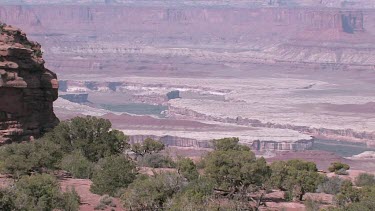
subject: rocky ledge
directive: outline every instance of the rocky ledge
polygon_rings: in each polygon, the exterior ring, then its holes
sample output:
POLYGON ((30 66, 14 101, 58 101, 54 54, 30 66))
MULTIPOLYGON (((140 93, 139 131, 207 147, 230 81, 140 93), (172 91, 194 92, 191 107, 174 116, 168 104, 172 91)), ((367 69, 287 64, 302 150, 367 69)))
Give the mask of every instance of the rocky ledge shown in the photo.
POLYGON ((15 141, 21 141, 36 138, 56 125, 59 121, 53 111, 53 102, 58 98, 58 83, 56 74, 45 68, 40 44, 28 40, 25 33, 20 30, 4 24, 0 24, 0 117, 0 144, 15 141))

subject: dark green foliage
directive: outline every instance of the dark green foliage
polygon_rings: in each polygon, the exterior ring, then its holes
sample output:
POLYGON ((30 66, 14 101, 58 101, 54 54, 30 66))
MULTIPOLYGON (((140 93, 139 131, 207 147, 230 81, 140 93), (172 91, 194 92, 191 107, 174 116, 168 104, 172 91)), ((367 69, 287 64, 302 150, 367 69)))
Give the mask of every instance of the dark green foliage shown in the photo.
POLYGON ((191 182, 185 187, 177 194, 173 198, 168 205, 168 210, 179 211, 187 211, 192 210, 190 211, 208 210, 206 209, 210 204, 213 194, 214 182, 206 178, 200 178, 191 182))
POLYGON ((230 191, 237 190, 240 188, 244 189, 250 186, 262 186, 271 174, 270 168, 268 167, 266 162, 263 158, 259 159, 256 159, 254 154, 249 148, 238 144, 238 139, 232 138, 234 139, 226 139, 216 140, 214 144, 216 149, 205 156, 203 161, 205 166, 204 170, 207 177, 212 179, 218 184, 217 189, 218 188, 230 191))
POLYGON ((341 186, 343 182, 343 180, 336 176, 335 177, 328 178, 330 177, 325 177, 322 183, 318 185, 317 192, 323 193, 332 194, 334 195, 339 193, 341 189, 341 186))
POLYGON ((349 181, 345 181, 341 187, 341 191, 336 197, 337 202, 340 207, 338 210, 341 211, 371 211, 375 210, 375 186, 367 186, 360 188, 353 187, 352 183, 349 181))
POLYGON ((341 189, 340 193, 336 195, 336 200, 338 205, 343 206, 345 206, 350 203, 355 203, 360 201, 360 190, 354 187, 353 186, 352 182, 348 180, 344 180, 342 184, 340 189, 341 189))
POLYGON ((110 196, 106 194, 107 195, 103 195, 100 199, 100 203, 101 203, 107 206, 111 204, 113 200, 111 196, 110 198, 110 196))
POLYGON ((121 131, 115 130, 111 130, 111 124, 109 120, 88 116, 86 117, 76 117, 69 121, 62 122, 51 132, 46 134, 45 138, 59 145, 64 153, 70 153, 75 150, 81 151, 85 157, 89 159, 92 162, 96 162, 100 159, 105 157, 122 153, 125 147, 127 147, 127 138, 121 131))
POLYGON ((22 143, 18 144, 11 144, 0 148, 1 150, 0 154, 1 158, 1 172, 5 174, 11 174, 14 178, 18 179, 23 175, 29 174, 35 167, 37 162, 35 159, 35 152, 36 150, 34 144, 30 143, 22 143))
POLYGON ((62 194, 60 204, 60 208, 65 211, 77 211, 79 210, 80 202, 80 197, 74 188, 75 187, 68 189, 63 193, 62 194))
POLYGON ((146 138, 143 142, 144 143, 136 143, 131 146, 131 150, 137 155, 135 156, 143 156, 147 154, 157 153, 165 149, 165 145, 159 141, 156 141, 150 138, 146 138))
POLYGON ((63 156, 63 153, 59 145, 50 141, 51 140, 43 139, 39 139, 41 140, 36 140, 34 143, 36 151, 35 159, 37 164, 36 166, 37 168, 56 169, 58 166, 63 156))
POLYGON ((14 191, 11 190, 7 188, 0 188, 0 210, 5 211, 11 211, 15 210, 16 207, 15 202, 15 196, 14 191))
POLYGON ((286 162, 282 161, 277 161, 271 164, 272 172, 272 176, 270 182, 274 187, 279 188, 286 190, 294 196, 294 199, 302 200, 303 195, 307 192, 314 192, 317 188, 318 185, 322 183, 323 177, 317 171, 315 163, 298 160, 290 160, 286 162))
POLYGON ((181 158, 177 163, 177 167, 179 175, 180 174, 189 181, 192 181, 198 179, 199 175, 197 168, 197 167, 194 163, 190 158, 181 158))
POLYGON ((15 201, 17 206, 17 210, 38 211, 49 211, 55 208, 59 208, 60 200, 60 187, 57 181, 53 176, 45 174, 38 175, 28 176, 22 177, 19 181, 15 183, 15 188, 16 197, 15 201))
POLYGON ((99 204, 93 209, 98 210, 104 210, 108 207, 106 206, 115 206, 115 204, 113 202, 113 198, 106 194, 107 195, 103 195, 100 199, 99 204))
POLYGON ((77 211, 79 208, 79 197, 75 190, 69 190, 65 193, 61 193, 60 186, 57 180, 53 176, 46 174, 42 174, 40 175, 26 176, 22 177, 17 183, 16 181, 13 192, 14 196, 14 202, 16 210, 29 211, 50 211, 54 209, 62 209, 68 211, 77 211))
POLYGON ((212 179, 215 183, 215 189, 218 193, 216 194, 230 198, 235 199, 236 201, 235 205, 250 207, 249 201, 253 201, 256 202, 254 209, 257 209, 260 205, 265 192, 267 188, 266 184, 271 174, 271 170, 264 158, 256 159, 254 153, 250 151, 249 147, 238 145, 238 138, 227 138, 225 139, 215 140, 214 143, 215 150, 207 154, 203 159, 205 175, 210 179, 212 179), (258 195, 257 197, 254 197, 249 194, 258 195))
POLYGON ((339 170, 345 169, 343 170, 349 170, 350 168, 350 166, 346 164, 339 162, 333 162, 328 169, 331 172, 339 173, 339 170))
POLYGON ((59 146, 43 139, 34 142, 24 143, 16 143, 8 145, 1 147, 0 157, 1 163, 1 171, 6 174, 10 174, 16 179, 20 178, 22 175, 26 175, 32 172, 42 172, 48 169, 55 169, 62 156, 59 146))
POLYGON ((142 176, 138 178, 127 188, 121 198, 125 208, 129 210, 160 210, 164 208, 166 202, 173 197, 173 195, 180 191, 184 184, 182 178, 178 174, 172 173, 162 173, 151 176, 142 176))
POLYGON ((306 207, 306 211, 319 211, 320 209, 320 203, 309 198, 304 202, 304 204, 306 207))
POLYGON ((241 145, 239 145, 239 139, 237 138, 222 138, 224 139, 213 140, 214 149, 220 151, 226 151, 230 150, 241 151, 249 151, 250 149, 249 147, 241 145))
POLYGON ((155 168, 174 168, 176 165, 174 161, 168 156, 156 153, 157 154, 147 154, 137 160, 138 165, 141 166, 155 168))
POLYGON ((107 194, 113 196, 122 188, 126 188, 129 184, 133 182, 137 174, 135 163, 127 157, 121 155, 119 156, 110 156, 102 159, 98 162, 98 166, 93 175, 92 179, 93 183, 90 189, 93 193, 100 194, 100 195, 107 194))
POLYGON ((375 185, 375 178, 373 174, 363 173, 362 173, 356 178, 355 183, 356 185, 361 187, 366 186, 371 186, 375 185))
POLYGON ((87 159, 81 152, 77 151, 76 151, 71 154, 69 154, 65 155, 61 162, 61 168, 71 173, 74 178, 84 179, 89 178, 91 178, 92 174, 93 174, 94 164, 87 159))

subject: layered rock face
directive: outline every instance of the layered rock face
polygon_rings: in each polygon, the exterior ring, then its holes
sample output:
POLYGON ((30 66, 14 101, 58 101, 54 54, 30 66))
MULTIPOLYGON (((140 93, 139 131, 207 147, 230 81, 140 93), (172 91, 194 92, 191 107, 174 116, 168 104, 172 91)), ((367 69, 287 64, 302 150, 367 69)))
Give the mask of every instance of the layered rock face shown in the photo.
POLYGON ((42 43, 46 51, 49 68, 64 74, 65 79, 81 71, 105 75, 110 72, 118 76, 148 74, 155 71, 159 75, 181 74, 192 75, 188 72, 198 68, 200 75, 202 69, 212 72, 225 68, 232 71, 226 64, 234 62, 245 66, 249 64, 276 65, 290 69, 297 66, 304 70, 308 64, 311 69, 358 70, 373 69, 375 65, 374 58, 375 11, 371 9, 351 9, 304 7, 291 8, 287 7, 236 8, 204 7, 179 7, 141 6, 109 5, 105 6, 95 5, 64 5, 0 6, 0 19, 23 28, 34 39, 42 43))
POLYGON ((26 35, 19 30, 2 24, 0 28, 1 33, 0 38, 0 130, 0 144, 12 141, 20 141, 38 137, 43 133, 56 125, 59 121, 53 112, 53 102, 58 98, 58 84, 56 74, 45 68, 40 44, 27 40, 26 35))

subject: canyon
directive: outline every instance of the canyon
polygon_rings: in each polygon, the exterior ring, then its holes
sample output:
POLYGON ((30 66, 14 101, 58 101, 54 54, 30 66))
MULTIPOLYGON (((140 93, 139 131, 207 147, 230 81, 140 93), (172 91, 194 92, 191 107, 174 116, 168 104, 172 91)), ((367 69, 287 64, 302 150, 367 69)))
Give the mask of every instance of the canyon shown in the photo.
POLYGON ((64 5, 48 1, 23 1, 21 5, 0 5, 0 20, 23 29, 27 32, 28 36, 42 44, 47 67, 57 72, 60 78, 60 97, 55 104, 56 115, 63 120, 78 115, 95 115, 110 119, 116 128, 123 130, 135 142, 150 136, 161 139, 170 146, 198 147, 209 148, 209 140, 231 136, 240 137, 241 142, 259 151, 295 151, 311 149, 315 138, 363 143, 370 147, 375 145, 374 85, 375 57, 375 14, 374 5, 368 1, 193 1, 130 1, 69 1, 64 5), (173 97, 168 93, 179 93, 173 97))

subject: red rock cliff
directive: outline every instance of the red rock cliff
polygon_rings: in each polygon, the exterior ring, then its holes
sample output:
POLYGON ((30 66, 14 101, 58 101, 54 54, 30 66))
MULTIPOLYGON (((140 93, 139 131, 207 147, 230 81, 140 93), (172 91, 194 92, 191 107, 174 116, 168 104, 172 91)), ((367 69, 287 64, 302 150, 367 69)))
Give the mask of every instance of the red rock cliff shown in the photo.
POLYGON ((44 61, 42 58, 41 46, 37 43, 28 40, 24 33, 17 29, 1 24, 0 29, 1 34, 0 37, 0 144, 12 141, 18 141, 27 140, 33 137, 37 137, 56 125, 59 121, 53 112, 53 102, 58 98, 58 84, 56 74, 50 71, 44 67, 44 61))

